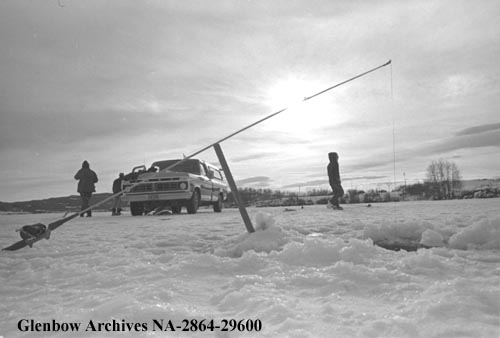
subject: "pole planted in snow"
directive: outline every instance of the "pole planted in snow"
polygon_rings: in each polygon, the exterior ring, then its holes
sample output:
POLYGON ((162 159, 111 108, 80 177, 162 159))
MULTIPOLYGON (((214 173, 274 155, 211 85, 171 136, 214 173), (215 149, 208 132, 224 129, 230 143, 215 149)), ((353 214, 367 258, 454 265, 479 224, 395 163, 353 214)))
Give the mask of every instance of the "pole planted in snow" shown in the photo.
MULTIPOLYGON (((268 115, 263 118, 240 129, 216 141, 185 157, 177 162, 156 173, 157 176, 161 172, 170 170, 172 168, 215 146, 241 133, 289 109, 289 107, 286 107, 278 111, 268 115)), ((388 65, 391 64, 391 59, 385 63, 348 79, 329 87, 309 96, 304 97, 303 102, 309 100, 354 80, 364 76, 388 65)), ((83 213, 105 203, 106 202, 123 193, 126 193, 135 187, 143 183, 142 181, 138 181, 127 188, 127 191, 115 194, 99 202, 80 212, 83 213)))
POLYGON ((214 149, 217 155, 229 185, 234 198, 238 206, 240 213, 245 224, 246 228, 249 233, 253 233, 255 231, 252 225, 251 221, 249 217, 242 198, 239 192, 234 179, 231 172, 228 164, 222 151, 222 149, 219 143, 214 145, 214 149))
MULTIPOLYGON (((155 174, 158 175, 160 172, 167 171, 177 165, 213 147, 237 135, 242 132, 251 128, 283 112, 289 108, 287 107, 268 115, 263 118, 228 135, 195 152, 164 169, 155 174)), ((303 102, 311 99, 354 80, 364 76, 381 68, 391 64, 391 59, 385 63, 332 86, 318 92, 312 95, 304 97, 303 102)), ((72 215, 57 221, 60 225, 72 219, 74 215, 79 215, 95 208, 118 196, 125 194, 135 187, 143 183, 143 181, 138 181, 126 189, 128 190, 114 194, 103 200, 91 206, 72 215)))

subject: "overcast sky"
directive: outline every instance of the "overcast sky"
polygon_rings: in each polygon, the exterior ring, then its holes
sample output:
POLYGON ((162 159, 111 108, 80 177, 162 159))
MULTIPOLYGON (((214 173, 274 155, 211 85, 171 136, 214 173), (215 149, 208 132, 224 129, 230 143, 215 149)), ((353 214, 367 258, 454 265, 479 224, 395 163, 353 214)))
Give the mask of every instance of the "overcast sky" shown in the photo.
MULTIPOLYGON (((306 102, 228 140, 221 144, 236 180, 243 186, 306 191, 313 188, 327 188, 326 168, 329 151, 338 151, 344 189, 388 188, 395 181, 412 183, 424 179, 427 165, 440 158, 455 161, 465 179, 500 177, 500 62, 500 1, 467 1, 332 1, 262 1, 237 0, 217 1, 54 0, 48 1, 4 0, 0 2, 0 201, 19 201, 77 194, 74 175, 86 159, 99 176, 97 192, 110 192, 113 179, 137 165, 187 155, 279 109, 291 106, 302 98, 388 61, 393 64, 306 102)), ((213 149, 198 156, 209 161, 218 162, 213 149)))

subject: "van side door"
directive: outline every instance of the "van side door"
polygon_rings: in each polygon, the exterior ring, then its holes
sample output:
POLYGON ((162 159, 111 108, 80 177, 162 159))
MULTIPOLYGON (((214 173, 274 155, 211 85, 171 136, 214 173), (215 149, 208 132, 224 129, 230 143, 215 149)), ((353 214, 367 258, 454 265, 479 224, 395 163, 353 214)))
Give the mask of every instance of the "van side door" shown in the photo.
POLYGON ((207 167, 206 164, 200 161, 200 180, 201 200, 206 201, 212 201, 213 186, 212 181, 209 177, 209 172, 207 167))
POLYGON ((221 174, 220 170, 214 167, 210 166, 208 166, 209 172, 210 170, 210 174, 209 176, 212 182, 213 191, 212 194, 212 199, 213 201, 217 201, 221 192, 223 195, 224 198, 226 193, 225 191, 226 187, 226 186, 223 180, 222 174, 221 174))

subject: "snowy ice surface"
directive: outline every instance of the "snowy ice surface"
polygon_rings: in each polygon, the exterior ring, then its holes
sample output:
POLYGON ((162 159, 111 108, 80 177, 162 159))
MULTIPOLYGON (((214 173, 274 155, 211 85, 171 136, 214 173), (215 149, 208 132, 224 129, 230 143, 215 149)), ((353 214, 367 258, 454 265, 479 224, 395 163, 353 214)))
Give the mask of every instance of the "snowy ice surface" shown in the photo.
MULTIPOLYGON (((248 235, 237 209, 226 209, 220 214, 207 209, 194 214, 134 217, 126 215, 112 218, 108 213, 95 213, 93 218, 77 218, 57 229, 49 240, 41 240, 32 248, 0 253, 0 337, 15 337, 476 337, 500 337, 500 199, 429 202, 412 202, 365 205, 345 205, 345 211, 332 211, 323 206, 296 207, 285 212, 284 208, 248 209, 257 232, 248 235), (43 322, 79 322, 85 327, 89 321, 108 322, 147 323, 150 329, 152 319, 173 320, 193 319, 261 319, 263 328, 260 332, 163 332, 148 330, 144 332, 87 332, 83 329, 72 333, 36 332, 19 332, 18 323, 22 318, 43 322), (414 252, 386 250, 372 243, 415 243, 433 247, 414 252)), ((19 239, 15 229, 22 225, 40 222, 48 223, 62 216, 54 214, 0 215, 0 244, 3 248, 19 239)))

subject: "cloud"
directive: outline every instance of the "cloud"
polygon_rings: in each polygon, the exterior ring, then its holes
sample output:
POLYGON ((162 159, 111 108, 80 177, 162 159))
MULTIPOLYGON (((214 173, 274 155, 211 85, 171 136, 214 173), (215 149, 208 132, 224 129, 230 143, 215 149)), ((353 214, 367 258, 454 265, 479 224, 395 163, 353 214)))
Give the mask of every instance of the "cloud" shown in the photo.
POLYGON ((458 136, 470 135, 492 131, 500 129, 500 123, 493 123, 489 124, 486 124, 467 128, 457 132, 455 135, 458 136))
POLYGON ((271 156, 272 156, 272 153, 259 153, 255 154, 251 154, 246 156, 235 157, 230 160, 235 163, 242 162, 264 158, 271 156))
MULTIPOLYGON (((396 161, 399 163, 412 160, 419 157, 437 156, 443 156, 447 153, 455 151, 487 147, 500 147, 500 123, 492 123, 463 129, 446 138, 437 138, 423 144, 412 147, 396 147, 396 161)), ((386 148, 386 155, 374 154, 354 164, 346 164, 344 167, 346 172, 359 171, 383 167, 393 163, 392 153, 389 153, 386 148)), ((457 154, 453 158, 460 158, 461 156, 457 154)))
POLYGON ((238 185, 251 184, 251 185, 266 186, 270 184, 271 178, 266 176, 255 176, 257 177, 252 177, 244 179, 238 180, 237 183, 238 185))
POLYGON ((377 159, 373 160, 367 159, 360 161, 359 160, 357 164, 350 164, 345 166, 346 171, 361 171, 375 168, 388 165, 389 164, 393 163, 392 156, 390 159, 387 155, 385 159, 377 159))
MULTIPOLYGON (((284 189, 304 187, 318 186, 325 185, 329 185, 329 180, 327 179, 317 179, 319 180, 314 180, 296 183, 282 186, 281 188, 284 189)), ((342 177, 342 181, 344 182, 355 181, 372 181, 388 177, 386 175, 382 176, 375 175, 371 176, 367 176, 347 177, 342 177)))
MULTIPOLYGON (((480 147, 497 147, 499 126, 496 108, 500 103, 496 74, 499 26, 497 18, 500 5, 494 0, 476 5, 465 1, 421 2, 415 0, 403 3, 388 0, 376 3, 308 1, 249 1, 189 2, 182 5, 169 1, 144 4, 129 0, 117 3, 64 1, 62 7, 56 2, 0 1, 0 74, 0 156, 4 158, 0 170, 7 181, 39 176, 40 166, 64 166, 60 172, 47 171, 55 180, 72 175, 73 165, 87 158, 112 176, 103 179, 103 187, 118 172, 137 164, 189 153, 277 111, 269 105, 272 87, 294 77, 307 81, 304 97, 392 58, 393 65, 308 102, 306 113, 294 115, 293 109, 238 135, 222 146, 238 177, 250 177, 250 184, 274 186, 304 181, 300 185, 326 182, 326 154, 333 149, 341 154, 341 174, 373 177, 392 174, 392 142, 391 123, 395 117, 397 125, 397 162, 404 162, 406 172, 418 170, 430 156, 460 156, 480 170, 491 154, 482 162, 464 155, 480 147), (450 128, 458 122, 473 126, 479 121, 485 124, 457 131, 450 128), (470 149, 456 154, 447 151, 470 149)), ((35 194, 55 187, 48 183, 46 189, 37 188, 35 194)), ((58 185, 63 195, 67 187, 58 185)), ((207 151, 202 158, 213 156, 207 151)))
POLYGON ((329 184, 329 183, 328 179, 322 179, 318 180, 315 180, 303 182, 296 183, 282 186, 281 188, 284 189, 295 188, 313 186, 317 186, 322 185, 329 184))
POLYGON ((13 149, 31 148, 34 152, 37 148, 58 150, 65 149, 73 149, 83 142, 93 141, 107 147, 116 142, 123 143, 124 140, 128 140, 149 135, 153 138, 165 135, 173 136, 177 134, 181 137, 180 127, 186 124, 185 116, 176 114, 166 114, 160 117, 154 117, 148 114, 141 114, 128 112, 108 111, 99 113, 81 112, 70 113, 66 112, 36 113, 15 114, 0 124, 0 151, 4 146, 13 149))
POLYGON ((366 176, 348 177, 342 178, 342 181, 349 181, 366 180, 370 181, 372 180, 376 180, 384 178, 387 178, 387 176, 383 175, 374 175, 370 176, 366 176))
POLYGON ((487 147, 500 147, 500 128, 495 129, 484 126, 480 126, 463 130, 455 136, 446 139, 440 140, 436 143, 425 147, 421 149, 421 153, 427 151, 433 154, 440 154, 463 149, 469 149, 487 147))

